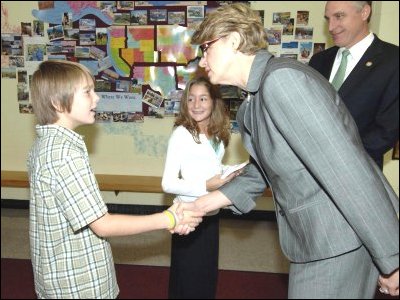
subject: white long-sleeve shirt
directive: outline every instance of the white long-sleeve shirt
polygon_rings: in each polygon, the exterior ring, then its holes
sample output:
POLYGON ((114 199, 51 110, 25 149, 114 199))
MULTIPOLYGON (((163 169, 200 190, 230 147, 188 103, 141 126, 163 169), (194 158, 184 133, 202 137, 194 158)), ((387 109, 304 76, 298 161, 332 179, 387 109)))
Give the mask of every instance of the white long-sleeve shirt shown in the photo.
POLYGON ((212 141, 208 140, 205 134, 200 134, 199 136, 201 143, 197 144, 194 140, 190 132, 183 126, 178 126, 173 132, 169 140, 167 155, 162 181, 162 187, 164 192, 177 195, 179 199, 185 202, 190 202, 195 200, 199 197, 208 193, 206 187, 206 181, 213 176, 222 172, 223 166, 221 162, 225 152, 224 146, 222 142, 219 143, 215 151, 212 145, 212 141))

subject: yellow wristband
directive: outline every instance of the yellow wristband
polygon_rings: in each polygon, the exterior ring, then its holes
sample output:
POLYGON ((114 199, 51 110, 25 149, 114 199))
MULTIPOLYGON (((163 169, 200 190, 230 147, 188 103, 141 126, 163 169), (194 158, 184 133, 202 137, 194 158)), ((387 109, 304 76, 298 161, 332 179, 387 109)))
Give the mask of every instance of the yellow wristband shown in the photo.
POLYGON ((166 210, 162 212, 166 215, 167 215, 168 218, 170 222, 170 227, 169 225, 168 230, 171 230, 175 228, 176 224, 176 220, 174 215, 170 210, 166 210))

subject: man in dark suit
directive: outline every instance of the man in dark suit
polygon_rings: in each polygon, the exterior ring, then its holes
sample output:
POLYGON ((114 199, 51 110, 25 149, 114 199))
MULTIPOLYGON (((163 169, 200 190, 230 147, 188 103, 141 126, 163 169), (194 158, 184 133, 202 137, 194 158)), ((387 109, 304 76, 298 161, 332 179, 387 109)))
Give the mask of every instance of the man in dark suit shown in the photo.
POLYGON ((338 92, 356 122, 364 147, 381 169, 383 168, 383 155, 393 147, 399 135, 399 47, 381 40, 369 30, 368 25, 371 14, 371 1, 328 1, 325 10, 325 15, 335 46, 313 56, 310 61, 309 65, 318 71, 332 83, 341 62, 343 50, 349 50, 350 54, 347 58, 347 66, 342 85, 338 88, 338 92))

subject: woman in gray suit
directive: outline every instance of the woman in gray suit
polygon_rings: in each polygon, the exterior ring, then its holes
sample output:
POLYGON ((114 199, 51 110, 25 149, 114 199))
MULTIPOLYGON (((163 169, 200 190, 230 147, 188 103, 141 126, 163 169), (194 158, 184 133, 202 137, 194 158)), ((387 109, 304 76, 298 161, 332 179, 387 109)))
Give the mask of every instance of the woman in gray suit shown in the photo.
POLYGON ((206 17, 192 37, 192 44, 199 44, 203 54, 200 63, 213 84, 235 85, 248 92, 248 96, 239 109, 237 118, 244 145, 251 157, 250 162, 241 175, 217 190, 199 198, 193 203, 182 204, 178 212, 188 209, 210 211, 227 205, 236 213, 246 213, 255 207, 255 201, 268 185, 272 189, 282 250, 291 262, 289 282, 289 298, 372 298, 376 290, 378 275, 382 274, 381 291, 393 295, 398 295, 399 239, 398 198, 380 170, 364 150, 354 121, 336 92, 325 78, 311 68, 294 60, 273 57, 266 49, 264 28, 258 16, 245 4, 238 3, 220 7, 206 17))

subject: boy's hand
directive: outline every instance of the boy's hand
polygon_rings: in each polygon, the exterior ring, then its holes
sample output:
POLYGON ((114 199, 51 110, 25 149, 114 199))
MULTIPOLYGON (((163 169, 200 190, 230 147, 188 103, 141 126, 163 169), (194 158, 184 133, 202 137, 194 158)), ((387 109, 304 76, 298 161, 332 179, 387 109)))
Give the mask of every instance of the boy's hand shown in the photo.
POLYGON ((205 213, 204 211, 200 211, 193 202, 191 203, 185 203, 181 202, 179 203, 175 203, 170 209, 175 212, 177 221, 176 225, 174 229, 170 230, 171 233, 177 233, 180 235, 186 235, 195 230, 195 228, 200 224, 205 213))

